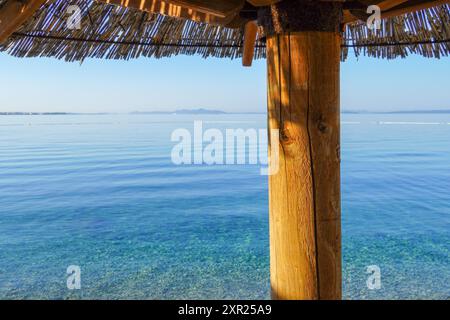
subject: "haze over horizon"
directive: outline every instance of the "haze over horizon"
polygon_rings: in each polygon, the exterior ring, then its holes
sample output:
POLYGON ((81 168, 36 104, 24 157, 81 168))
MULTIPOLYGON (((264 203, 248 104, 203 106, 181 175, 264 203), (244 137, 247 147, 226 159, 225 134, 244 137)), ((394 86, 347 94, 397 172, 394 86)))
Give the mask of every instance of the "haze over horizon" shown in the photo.
MULTIPOLYGON (((198 108, 194 109, 188 109, 166 110, 145 111, 119 112, 76 112, 56 111, 52 112, 40 111, 0 111, 0 116, 3 115, 127 115, 158 114, 231 114, 264 114, 267 112, 245 111, 241 112, 233 111, 226 112, 222 110, 211 109, 207 108, 198 108)), ((423 113, 440 114, 438 113, 446 114, 450 114, 450 109, 433 109, 425 110, 421 109, 413 110, 386 110, 378 111, 356 110, 347 110, 343 109, 340 113, 347 114, 384 114, 407 113, 416 113, 418 114, 423 113)))
MULTIPOLYGON (((144 58, 128 61, 95 60, 90 58, 82 64, 65 62, 47 58, 37 58, 19 59, 0 53, 0 85, 5 88, 0 96, 0 112, 57 112, 80 113, 118 113, 162 111, 171 111, 181 109, 197 109, 201 108, 229 112, 266 112, 266 60, 255 61, 252 68, 242 68, 240 58, 236 60, 179 56, 161 60, 144 58)), ((342 70, 341 89, 341 108, 345 111, 363 111, 367 112, 433 110, 450 109, 450 90, 447 89, 450 78, 450 67, 449 58, 429 59, 417 56, 411 56, 406 59, 398 59, 390 61, 364 57, 357 59, 351 57, 341 65, 342 70)))

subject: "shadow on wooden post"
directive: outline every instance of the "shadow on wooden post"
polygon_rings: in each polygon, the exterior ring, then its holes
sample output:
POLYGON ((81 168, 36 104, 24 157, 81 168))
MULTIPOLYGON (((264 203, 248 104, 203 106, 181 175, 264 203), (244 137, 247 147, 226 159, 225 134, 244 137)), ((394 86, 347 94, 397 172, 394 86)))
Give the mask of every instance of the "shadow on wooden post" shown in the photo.
MULTIPOLYGON (((280 129, 280 171, 269 178, 270 233, 271 276, 272 298, 277 299, 341 299, 341 248, 340 203, 340 88, 340 51, 341 39, 337 23, 336 28, 316 31, 288 31, 275 32, 268 36, 267 43, 269 129, 280 129)), ((328 8, 321 8, 320 12, 326 12, 328 8)))

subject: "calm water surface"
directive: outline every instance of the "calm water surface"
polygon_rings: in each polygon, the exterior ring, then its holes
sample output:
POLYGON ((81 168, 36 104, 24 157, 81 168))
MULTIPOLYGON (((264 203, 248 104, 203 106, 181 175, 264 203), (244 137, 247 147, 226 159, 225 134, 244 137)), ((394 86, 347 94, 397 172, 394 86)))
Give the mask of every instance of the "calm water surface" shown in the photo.
MULTIPOLYGON (((179 115, 100 115, 92 116, 0 116, 0 298, 53 299, 189 298, 248 299, 269 298, 269 266, 267 177, 260 176, 260 165, 194 166, 175 166, 171 160, 171 132, 178 128, 193 129, 193 120, 203 120, 205 128, 266 128, 266 115, 183 116, 179 115), (66 284, 66 270, 69 265, 79 265, 82 270, 82 290, 68 291, 66 284)), ((343 280, 344 296, 349 299, 410 298, 450 298, 450 115, 347 115, 342 116, 343 280), (368 290, 366 268, 372 265, 380 266, 382 286, 380 290, 368 290)))

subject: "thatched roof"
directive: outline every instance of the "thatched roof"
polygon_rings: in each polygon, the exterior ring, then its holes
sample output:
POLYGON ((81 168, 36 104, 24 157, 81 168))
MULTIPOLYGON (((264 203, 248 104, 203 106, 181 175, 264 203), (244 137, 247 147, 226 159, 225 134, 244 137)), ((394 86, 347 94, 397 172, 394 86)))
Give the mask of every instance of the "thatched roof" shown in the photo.
MULTIPOLYGON (((137 58, 141 56, 161 58, 179 54, 235 58, 242 56, 243 48, 243 27, 230 28, 152 13, 130 8, 121 7, 92 0, 49 0, 29 19, 8 38, 0 47, 0 51, 5 51, 14 56, 21 57, 54 57, 71 61, 81 61, 88 58, 125 59, 137 58), (68 6, 75 4, 81 8, 81 26, 80 30, 67 28, 68 6)), ((368 29, 363 21, 346 24, 343 34, 342 57, 344 61, 350 49, 357 55, 363 54, 371 56, 386 58, 404 57, 411 53, 415 53, 428 57, 448 56, 450 52, 450 5, 445 4, 406 14, 384 19, 380 30, 375 32, 368 29)), ((265 58, 264 34, 261 32, 255 47, 255 58, 265 58)), ((4 4, 9 0, 0 0, 0 9, 4 4)), ((422 2, 414 0, 409 2, 422 2)))
MULTIPOLYGON (((445 4, 393 17, 382 20, 381 28, 375 32, 369 30, 364 22, 358 22, 346 25, 344 33, 343 56, 344 60, 350 48, 354 50, 356 57, 362 54, 374 57, 391 59, 398 57, 405 57, 411 53, 418 54, 430 58, 437 58, 450 55, 450 5, 445 4)), ((414 3, 419 3, 422 1, 407 1, 410 5, 414 3)), ((404 5, 395 11, 402 12, 404 5)), ((369 0, 364 2, 369 3, 374 2, 369 0)))

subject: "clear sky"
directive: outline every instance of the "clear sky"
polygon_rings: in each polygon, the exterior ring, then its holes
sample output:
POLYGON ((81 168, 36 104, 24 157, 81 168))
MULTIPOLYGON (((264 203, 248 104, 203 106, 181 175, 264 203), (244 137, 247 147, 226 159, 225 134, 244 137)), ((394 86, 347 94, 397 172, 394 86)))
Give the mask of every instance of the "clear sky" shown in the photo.
MULTIPOLYGON (((167 59, 142 58, 130 61, 87 60, 83 64, 66 62, 48 58, 17 59, 2 53, 0 57, 0 111, 45 112, 120 112, 166 110, 170 111, 183 108, 200 108, 219 109, 230 112, 239 111, 264 112, 266 108, 266 73, 265 60, 255 61, 253 68, 242 68, 240 60, 235 60, 180 56, 167 59)), ((341 99, 342 110, 364 110, 369 111, 450 109, 450 58, 436 59, 428 59, 417 56, 411 56, 406 59, 399 59, 391 61, 364 57, 357 60, 353 57, 342 64, 341 99)))

